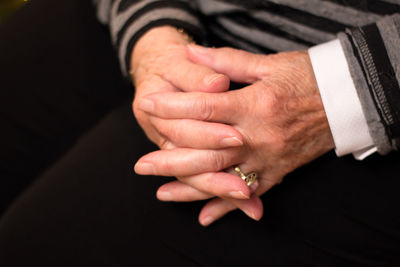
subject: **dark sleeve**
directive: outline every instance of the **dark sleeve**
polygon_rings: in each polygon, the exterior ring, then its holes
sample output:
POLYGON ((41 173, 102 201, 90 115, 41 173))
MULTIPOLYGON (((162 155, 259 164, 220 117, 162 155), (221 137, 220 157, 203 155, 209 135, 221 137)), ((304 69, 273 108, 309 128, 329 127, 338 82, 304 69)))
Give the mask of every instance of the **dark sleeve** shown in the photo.
POLYGON ((113 43, 117 51, 121 67, 122 72, 125 76, 129 75, 130 56, 133 48, 138 39, 147 31, 152 28, 158 26, 168 25, 183 29, 197 41, 203 41, 205 33, 196 12, 196 1, 192 0, 163 0, 165 1, 155 0, 94 0, 97 10, 97 15, 100 21, 108 25, 109 27, 113 43))
POLYGON ((370 133, 379 153, 386 154, 392 150, 396 150, 400 148, 400 88, 399 84, 400 78, 400 14, 385 17, 376 23, 348 30, 344 33, 339 33, 339 38, 343 47, 350 69, 351 74, 360 99, 363 110, 366 117, 370 133))

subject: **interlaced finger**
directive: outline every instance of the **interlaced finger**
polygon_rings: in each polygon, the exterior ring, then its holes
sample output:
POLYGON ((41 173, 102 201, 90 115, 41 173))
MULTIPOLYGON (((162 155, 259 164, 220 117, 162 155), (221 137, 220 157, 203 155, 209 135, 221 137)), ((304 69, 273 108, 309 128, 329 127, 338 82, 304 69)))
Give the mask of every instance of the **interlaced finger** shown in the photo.
POLYGON ((206 149, 217 149, 230 147, 243 146, 243 137, 238 131, 231 126, 223 124, 186 119, 178 120, 167 120, 152 116, 149 116, 153 125, 162 136, 178 147, 206 149))
POLYGON ((199 221, 202 225, 206 226, 210 224, 219 219, 228 213, 238 208, 243 211, 246 215, 255 220, 260 220, 263 214, 263 205, 260 199, 257 195, 253 194, 250 199, 245 200, 233 199, 225 199, 217 198, 209 201, 202 209, 199 215, 199 221))
POLYGON ((167 150, 159 150, 148 154, 139 159, 135 166, 135 172, 142 175, 150 175, 171 176, 175 177, 195 175, 210 172, 218 172, 243 161, 245 156, 240 147, 236 148, 233 148, 217 150, 202 150, 186 148, 178 148, 167 150))
POLYGON ((228 77, 222 74, 217 73, 212 69, 208 67, 198 64, 193 63, 187 59, 179 60, 179 64, 175 64, 173 67, 168 67, 164 69, 163 77, 170 82, 176 87, 183 91, 188 92, 194 91, 209 92, 223 92, 228 90, 230 82, 228 77))
POLYGON ((190 201, 207 199, 211 196, 217 196, 226 198, 245 199, 249 199, 251 194, 250 189, 240 177, 223 172, 219 172, 217 173, 207 173, 186 177, 180 177, 179 180, 165 184, 159 188, 158 192, 169 193, 164 196, 167 198, 160 198, 160 200, 169 201, 190 201), (194 192, 194 189, 202 193, 194 192))
POLYGON ((233 124, 237 122, 246 115, 242 112, 247 109, 242 108, 240 100, 240 95, 238 91, 231 91, 223 93, 208 93, 194 92, 190 93, 176 92, 166 92, 147 95, 139 100, 137 104, 138 108, 155 116, 166 119, 190 119, 233 124))
POLYGON ((215 197, 211 194, 205 193, 201 191, 178 180, 175 180, 162 185, 157 191, 157 198, 162 201, 186 202, 196 201, 209 199, 215 197))

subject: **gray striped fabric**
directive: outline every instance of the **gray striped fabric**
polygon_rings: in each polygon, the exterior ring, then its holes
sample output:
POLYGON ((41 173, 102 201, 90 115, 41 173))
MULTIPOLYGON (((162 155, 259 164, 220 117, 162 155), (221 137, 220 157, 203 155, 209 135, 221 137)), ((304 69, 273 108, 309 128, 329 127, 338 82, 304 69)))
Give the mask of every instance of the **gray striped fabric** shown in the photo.
MULTIPOLYGON (((118 35, 127 22, 134 14, 155 3, 164 2, 166 7, 168 3, 185 2, 204 15, 206 24, 208 19, 218 25, 210 25, 210 29, 214 29, 229 44, 235 39, 240 39, 242 48, 259 46, 270 51, 284 51, 300 49, 316 44, 334 39, 338 32, 346 27, 359 26, 378 21, 383 15, 350 6, 341 5, 333 1, 313 0, 280 0, 258 1, 250 0, 244 1, 202 0, 172 1, 144 0, 138 1, 114 0, 111 12, 111 19, 110 28, 113 42, 116 43, 118 35), (260 26, 250 26, 236 21, 236 15, 254 18, 256 24, 260 21, 260 26), (310 25, 306 22, 310 19, 321 21, 321 26, 310 25), (339 31, 328 29, 330 23, 336 23, 339 31), (124 2, 128 2, 128 8, 118 11, 119 6, 124 2), (297 12, 298 18, 294 19, 290 15, 297 12), (268 31, 272 28, 280 29, 277 31, 268 31), (263 24, 267 25, 269 29, 263 28, 263 24), (257 3, 254 9, 253 3, 257 3)), ((147 23, 158 18, 147 14, 145 18, 141 18, 140 23, 137 27, 137 31, 147 23)), ((169 12, 164 17, 177 18, 169 12)), ((400 5, 398 0, 387 1, 400 5)), ((147 11, 152 12, 162 6, 153 8, 147 11)), ((131 31, 123 34, 132 35, 136 33, 131 31)), ((122 39, 130 39, 131 36, 127 36, 122 39)), ((236 41, 232 45, 237 46, 236 41)), ((198 27, 197 21, 194 26, 198 27)), ((110 0, 99 0, 105 2, 110 0)), ((185 22, 192 23, 193 20, 185 22)))

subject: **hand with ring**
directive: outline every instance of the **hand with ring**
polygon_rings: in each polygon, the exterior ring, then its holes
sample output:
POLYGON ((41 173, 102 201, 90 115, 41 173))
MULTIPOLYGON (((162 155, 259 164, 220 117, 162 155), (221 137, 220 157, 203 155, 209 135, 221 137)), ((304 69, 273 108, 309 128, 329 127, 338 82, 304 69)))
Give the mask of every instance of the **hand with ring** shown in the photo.
MULTIPOLYGON (((283 53, 272 55, 258 55, 229 48, 214 49, 191 45, 188 51, 189 57, 194 62, 211 68, 230 77, 234 82, 251 84, 239 90, 217 93, 192 92, 188 93, 174 92, 158 93, 147 95, 138 104, 138 108, 154 116, 165 119, 186 119, 231 125, 243 136, 243 146, 227 148, 177 148, 149 153, 141 158, 135 167, 136 173, 145 174, 183 177, 178 181, 171 182, 159 187, 158 196, 161 200, 172 201, 194 201, 219 196, 206 204, 199 216, 200 223, 206 226, 237 207, 254 219, 260 219, 262 215, 262 203, 258 197, 280 182, 286 174, 322 155, 334 147, 333 141, 308 54, 306 51, 283 53), (252 171, 258 174, 258 187, 249 199, 229 198, 218 193, 225 184, 218 177, 229 174, 223 171, 233 166, 239 166, 245 175, 252 171), (188 183, 185 177, 200 178, 196 183, 188 183)), ((188 134, 199 134, 188 130, 188 134)))

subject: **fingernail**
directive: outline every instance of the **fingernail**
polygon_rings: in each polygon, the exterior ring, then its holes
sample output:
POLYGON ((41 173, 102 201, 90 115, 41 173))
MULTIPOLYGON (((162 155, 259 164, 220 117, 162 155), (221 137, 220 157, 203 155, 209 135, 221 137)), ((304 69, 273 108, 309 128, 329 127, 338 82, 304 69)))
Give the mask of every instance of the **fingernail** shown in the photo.
POLYGON ((259 183, 260 182, 256 181, 254 183, 250 185, 250 189, 251 193, 254 193, 257 189, 259 185, 259 183))
POLYGON ((137 163, 134 168, 136 173, 144 175, 154 175, 155 173, 155 169, 153 165, 154 164, 148 163, 137 163))
POLYGON ((229 147, 242 146, 243 144, 243 142, 239 139, 236 137, 227 137, 229 138, 225 138, 221 140, 221 145, 225 147, 229 147))
POLYGON ((192 45, 188 45, 188 48, 194 53, 202 54, 206 54, 208 51, 210 49, 202 46, 191 44, 192 45))
POLYGON ((209 216, 200 221, 201 225, 206 226, 207 226, 214 222, 215 219, 211 216, 209 216))
POLYGON ((153 112, 154 110, 154 102, 151 100, 143 98, 143 99, 140 100, 138 104, 139 108, 140 109, 147 112, 153 112))
POLYGON ((249 211, 244 211, 246 215, 253 219, 254 220, 259 221, 258 217, 257 219, 254 213, 249 211))
POLYGON ((249 196, 245 195, 242 191, 232 191, 228 193, 229 196, 236 199, 249 199, 249 196))
POLYGON ((204 81, 207 85, 211 85, 213 82, 222 77, 224 77, 224 75, 222 74, 212 74, 208 76, 207 75, 204 79, 204 81))
POLYGON ((159 200, 166 201, 170 201, 172 200, 172 196, 170 192, 166 191, 158 191, 157 193, 157 197, 159 200))

